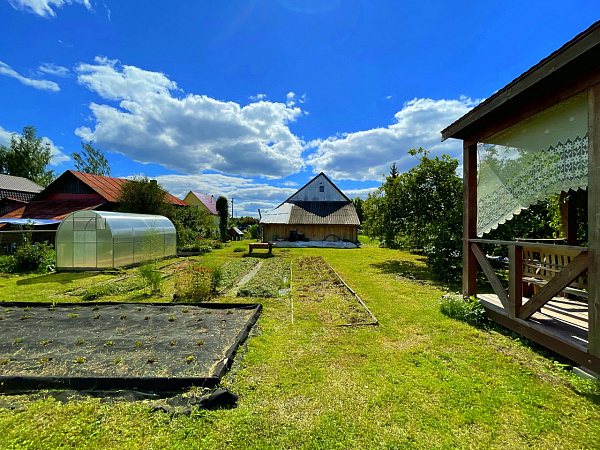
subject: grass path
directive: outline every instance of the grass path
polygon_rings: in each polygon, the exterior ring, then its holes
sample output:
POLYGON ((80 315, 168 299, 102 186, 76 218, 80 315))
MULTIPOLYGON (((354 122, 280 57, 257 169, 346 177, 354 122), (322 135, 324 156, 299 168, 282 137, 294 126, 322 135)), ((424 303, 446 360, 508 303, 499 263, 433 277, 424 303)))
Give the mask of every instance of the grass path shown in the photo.
MULTIPOLYGON (((319 249, 295 249, 288 252, 275 252, 289 260, 299 257, 322 255, 358 294, 381 322, 379 327, 334 327, 323 322, 319 304, 303 303, 296 296, 301 286, 293 284, 294 324, 291 319, 289 298, 263 299, 264 312, 242 358, 238 359, 223 385, 241 396, 237 409, 197 412, 188 417, 155 412, 143 404, 102 404, 98 399, 66 404, 50 400, 35 401, 18 410, 0 410, 0 448, 211 448, 275 449, 288 448, 352 448, 356 449, 403 448, 597 448, 600 441, 600 396, 596 388, 571 376, 538 350, 528 346, 510 334, 479 330, 441 315, 438 300, 443 291, 428 280, 428 272, 419 257, 397 251, 368 247, 355 250, 319 249)), ((233 257, 229 248, 217 251, 211 258, 222 260, 233 257)))

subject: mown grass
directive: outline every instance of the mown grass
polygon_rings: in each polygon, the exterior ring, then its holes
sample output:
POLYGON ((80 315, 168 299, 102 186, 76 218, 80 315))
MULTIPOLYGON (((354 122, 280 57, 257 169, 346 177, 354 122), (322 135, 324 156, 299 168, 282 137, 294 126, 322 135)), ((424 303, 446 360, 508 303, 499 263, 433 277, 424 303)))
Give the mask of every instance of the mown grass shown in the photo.
MULTIPOLYGON (((98 399, 63 404, 53 400, 36 400, 17 410, 0 410, 0 448, 254 448, 258 449, 305 448, 597 448, 600 441, 600 395, 594 385, 580 381, 554 363, 552 356, 523 342, 511 333, 477 329, 442 315, 439 310, 440 287, 428 280, 429 275, 420 256, 368 246, 357 250, 297 249, 284 253, 285 260, 322 255, 361 297, 377 317, 381 326, 335 327, 323 320, 328 311, 319 312, 319 305, 294 301, 300 286, 293 280, 294 322, 289 296, 262 300, 265 309, 252 338, 223 385, 240 396, 237 408, 212 411, 193 410, 192 416, 170 416, 141 403, 102 404, 98 399)), ((240 255, 227 248, 206 255, 206 263, 225 261, 240 255)))

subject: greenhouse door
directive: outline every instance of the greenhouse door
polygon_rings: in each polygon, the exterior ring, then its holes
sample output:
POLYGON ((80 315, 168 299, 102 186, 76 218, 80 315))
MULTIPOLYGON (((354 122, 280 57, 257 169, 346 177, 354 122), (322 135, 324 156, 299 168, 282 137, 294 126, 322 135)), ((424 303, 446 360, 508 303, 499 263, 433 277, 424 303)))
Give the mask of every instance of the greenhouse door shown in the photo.
POLYGON ((73 230, 73 263, 74 267, 91 268, 96 268, 96 218, 94 217, 89 218, 85 217, 74 217, 73 230))

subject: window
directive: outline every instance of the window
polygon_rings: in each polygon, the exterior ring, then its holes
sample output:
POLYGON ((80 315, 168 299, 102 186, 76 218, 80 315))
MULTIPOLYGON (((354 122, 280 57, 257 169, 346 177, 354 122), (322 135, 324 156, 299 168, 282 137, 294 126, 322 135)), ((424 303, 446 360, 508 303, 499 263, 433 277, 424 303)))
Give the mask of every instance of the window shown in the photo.
POLYGON ((324 185, 320 185, 319 188, 319 192, 324 192, 324 185))

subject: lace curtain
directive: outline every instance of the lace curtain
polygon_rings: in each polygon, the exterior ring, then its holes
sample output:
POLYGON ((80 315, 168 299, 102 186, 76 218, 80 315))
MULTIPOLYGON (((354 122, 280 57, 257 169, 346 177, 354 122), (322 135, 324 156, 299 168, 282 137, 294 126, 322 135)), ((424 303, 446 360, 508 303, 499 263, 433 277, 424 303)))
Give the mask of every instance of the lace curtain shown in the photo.
POLYGON ((586 189, 588 181, 587 96, 580 95, 563 102, 517 124, 487 139, 478 145, 478 158, 477 235, 481 236, 505 222, 531 205, 552 195, 571 189, 586 189))

